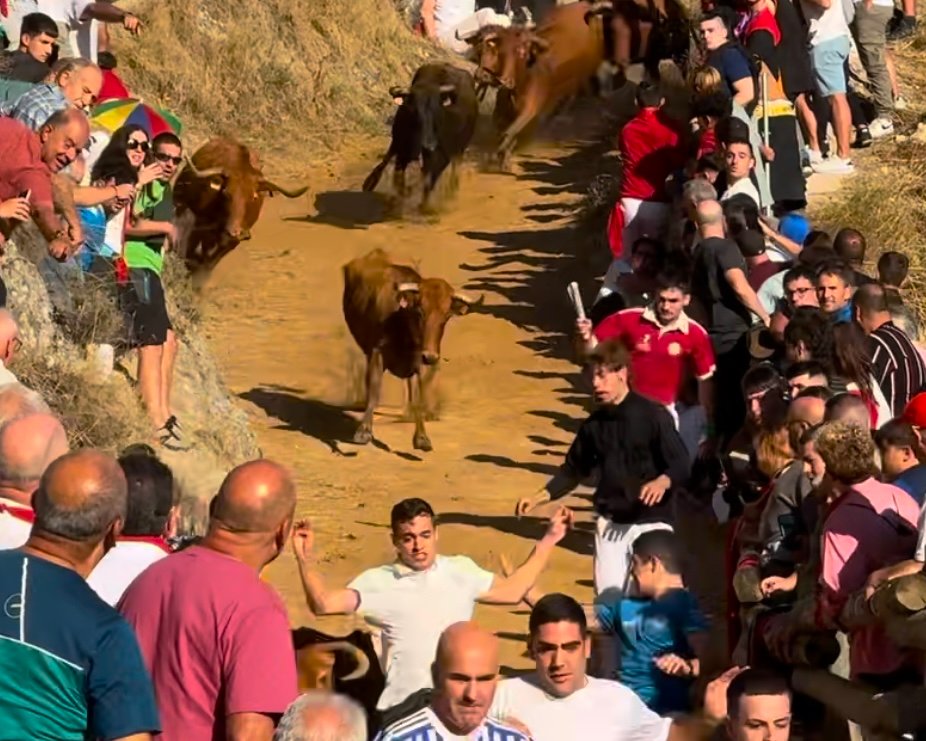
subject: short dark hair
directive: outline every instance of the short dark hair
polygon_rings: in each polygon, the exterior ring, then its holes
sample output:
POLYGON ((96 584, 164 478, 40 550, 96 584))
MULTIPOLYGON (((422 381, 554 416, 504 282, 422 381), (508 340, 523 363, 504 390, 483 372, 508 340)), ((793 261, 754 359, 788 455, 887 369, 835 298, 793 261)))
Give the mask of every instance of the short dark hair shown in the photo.
POLYGON ((682 560, 681 549, 678 537, 673 531, 666 529, 658 529, 645 532, 636 538, 632 544, 632 551, 634 555, 643 560, 651 560, 658 559, 668 573, 677 575, 682 573, 682 560))
POLYGON ((745 395, 782 388, 782 383, 783 379, 776 369, 769 363, 761 363, 752 367, 747 371, 742 380, 742 388, 745 395))
POLYGON ((712 153, 703 156, 698 159, 695 168, 695 173, 698 174, 712 170, 719 173, 724 170, 724 166, 720 161, 716 153, 712 153))
POLYGON ((820 375, 827 376, 826 368, 819 362, 815 360, 810 360, 806 361, 799 361, 789 365, 784 375, 789 381, 803 375, 820 375))
POLYGON ((718 142, 724 146, 727 146, 734 143, 740 143, 749 144, 749 129, 748 124, 735 116, 729 115, 719 121, 715 127, 715 131, 718 142))
POLYGON ((900 287, 906 279, 908 275, 910 262, 908 257, 904 254, 896 251, 889 251, 882 254, 879 258, 877 265, 879 280, 883 283, 895 287, 900 287))
POLYGON ((688 276, 679 270, 664 270, 657 275, 656 280, 656 292, 673 289, 677 289, 686 294, 690 294, 690 288, 688 276))
POLYGON ((805 241, 805 245, 798 256, 797 261, 798 266, 806 266, 814 270, 823 263, 829 262, 838 259, 831 246, 817 242, 810 242, 811 236, 805 241))
POLYGON ((691 116, 695 117, 714 118, 719 120, 729 116, 731 111, 732 100, 725 90, 720 89, 696 96, 692 102, 691 116))
POLYGON ((433 509, 429 503, 422 499, 418 498, 409 498, 400 501, 392 507, 390 518, 391 528, 393 532, 397 532, 399 525, 409 522, 420 516, 429 516, 436 525, 437 519, 433 509))
POLYGON ((741 699, 745 696, 791 695, 791 690, 784 676, 766 669, 750 667, 739 674, 731 681, 727 690, 727 701, 728 715, 735 718, 738 714, 741 699))
POLYGON ((666 249, 665 244, 660 240, 654 237, 648 236, 641 236, 634 240, 631 246, 631 255, 635 254, 640 247, 644 245, 648 245, 652 246, 657 254, 656 256, 657 260, 661 261, 665 255, 666 249))
POLYGON ((101 51, 98 52, 97 59, 97 63, 101 70, 111 70, 116 69, 118 64, 116 56, 110 51, 101 51))
POLYGON ((813 229, 807 236, 804 242, 805 246, 810 246, 817 247, 829 250, 833 256, 836 256, 833 246, 833 240, 829 233, 823 230, 817 229, 813 229))
POLYGON ((155 456, 139 452, 134 452, 121 456, 118 460, 128 482, 128 506, 123 533, 132 536, 159 536, 164 530, 171 510, 174 505, 174 479, 171 469, 155 456))
POLYGON ((161 144, 168 144, 176 146, 182 149, 182 143, 179 137, 175 133, 168 131, 164 131, 153 138, 151 145, 152 150, 156 151, 161 144))
POLYGON ((617 371, 625 368, 629 368, 630 360, 630 355, 626 346, 618 340, 611 339, 600 343, 592 350, 586 354, 585 363, 588 366, 602 366, 612 371, 617 371))
POLYGON ((637 104, 641 107, 659 107, 663 101, 665 96, 659 86, 651 83, 643 82, 637 87, 636 98, 637 104))
POLYGON ((794 397, 795 399, 812 398, 820 399, 826 403, 834 396, 834 392, 829 388, 825 386, 812 386, 802 390, 794 397))
POLYGON ((810 266, 798 264, 786 271, 783 277, 783 287, 802 278, 808 280, 811 284, 815 284, 816 280, 816 275, 814 270, 810 266))
POLYGON ((754 258, 764 254, 766 250, 765 238, 759 230, 749 229, 741 232, 733 238, 744 258, 754 258))
POLYGON ((543 625, 561 622, 570 622, 578 625, 583 639, 587 634, 588 630, 587 621, 584 609, 573 597, 560 593, 550 593, 541 598, 534 606, 529 617, 529 633, 532 638, 543 625))
POLYGON ((760 231, 759 208, 751 197, 745 194, 737 194, 722 202, 723 213, 726 220, 728 232, 734 238, 743 232, 749 230, 760 231))
POLYGON ((45 34, 52 38, 57 39, 59 35, 58 27, 53 19, 44 13, 36 12, 25 15, 22 17, 20 33, 20 37, 25 36, 35 37, 45 34))
POLYGON ((834 341, 832 323, 821 310, 815 307, 797 307, 784 331, 784 340, 785 346, 796 347, 800 342, 804 345, 810 354, 811 358, 819 362, 828 368, 833 354, 834 341))
POLYGON ((825 262, 818 266, 816 274, 817 280, 827 275, 835 276, 839 278, 848 286, 854 286, 855 280, 855 276, 851 267, 845 262, 841 260, 834 260, 825 262))
POLYGON ((95 169, 92 176, 94 181, 106 181, 112 178, 116 185, 127 184, 136 184, 138 181, 138 173, 127 159, 123 158, 122 160, 110 159, 106 163, 101 163, 101 167, 95 169))
POLYGON ((884 287, 879 284, 871 283, 859 287, 855 292, 852 299, 853 307, 865 315, 890 312, 887 293, 884 287))
POLYGON ((838 231, 833 242, 833 246, 835 251, 840 258, 851 264, 859 264, 863 261, 867 247, 866 239, 860 231, 852 228, 844 228, 838 231))
POLYGON ((888 446, 901 448, 906 447, 913 451, 917 451, 920 441, 917 433, 913 426, 899 418, 889 421, 873 433, 874 440, 879 449, 883 452, 888 446))

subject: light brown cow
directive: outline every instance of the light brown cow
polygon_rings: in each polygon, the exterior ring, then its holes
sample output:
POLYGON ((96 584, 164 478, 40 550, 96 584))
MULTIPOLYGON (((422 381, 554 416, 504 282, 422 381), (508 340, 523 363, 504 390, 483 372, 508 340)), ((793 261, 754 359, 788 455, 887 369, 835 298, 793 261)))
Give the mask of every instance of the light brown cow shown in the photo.
POLYGON ((367 359, 366 384, 366 407, 363 419, 353 438, 355 443, 366 444, 373 440, 372 425, 374 411, 379 399, 383 374, 387 371, 407 382, 409 402, 415 418, 414 449, 426 451, 433 449, 424 427, 422 366, 436 366, 439 360, 442 336, 450 316, 466 314, 472 306, 480 304, 455 289, 445 280, 438 278, 423 278, 412 267, 395 264, 384 251, 377 249, 346 264, 343 269, 344 282, 343 311, 349 330, 367 359))

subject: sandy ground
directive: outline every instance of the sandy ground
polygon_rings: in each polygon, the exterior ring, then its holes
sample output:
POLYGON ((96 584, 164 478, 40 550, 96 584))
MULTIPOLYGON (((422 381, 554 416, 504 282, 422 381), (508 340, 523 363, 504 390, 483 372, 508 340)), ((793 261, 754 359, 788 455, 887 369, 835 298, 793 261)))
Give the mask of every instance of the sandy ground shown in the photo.
MULTIPOLYGON (((567 282, 577 279, 589 304, 608 258, 604 244, 593 245, 573 227, 574 210, 592 176, 615 167, 604 158, 600 126, 580 127, 560 118, 551 133, 559 143, 535 143, 517 158, 515 175, 487 174, 468 163, 462 170, 459 193, 438 219, 385 220, 384 197, 360 192, 359 184, 381 153, 370 149, 338 175, 317 174, 306 200, 269 200, 251 241, 241 246, 216 271, 208 295, 205 327, 227 382, 249 413, 263 453, 292 467, 299 486, 298 516, 310 518, 318 531, 317 546, 330 584, 341 586, 362 570, 391 559, 387 514, 396 500, 413 495, 427 498, 441 516, 440 547, 445 554, 467 553, 485 568, 497 569, 499 553, 523 560, 544 527, 538 518, 515 519, 512 514, 516 499, 537 489, 556 468, 588 406, 586 389, 573 359, 568 334, 574 316, 564 293, 567 282), (417 264, 424 276, 437 276, 485 297, 485 306, 474 314, 452 319, 444 336, 440 372, 441 419, 427 425, 435 450, 423 454, 412 449, 413 424, 402 420, 403 393, 399 382, 390 377, 374 427, 376 443, 360 448, 349 443, 359 417, 355 407, 363 364, 343 321, 341 265, 377 247, 417 264)), ((539 586, 591 599, 591 540, 588 495, 581 493, 566 500, 580 515, 578 526, 557 549, 539 586)), ((721 623, 719 530, 702 514, 684 511, 681 524, 690 550, 688 577, 717 623, 721 623)), ((528 667, 524 649, 527 611, 522 608, 479 607, 476 617, 503 637, 503 661, 510 670, 528 667)), ((357 619, 314 620, 305 606, 293 557, 288 552, 267 570, 267 577, 284 596, 294 624, 312 624, 337 632, 357 619)), ((717 630, 714 650, 722 662, 723 634, 717 630)))

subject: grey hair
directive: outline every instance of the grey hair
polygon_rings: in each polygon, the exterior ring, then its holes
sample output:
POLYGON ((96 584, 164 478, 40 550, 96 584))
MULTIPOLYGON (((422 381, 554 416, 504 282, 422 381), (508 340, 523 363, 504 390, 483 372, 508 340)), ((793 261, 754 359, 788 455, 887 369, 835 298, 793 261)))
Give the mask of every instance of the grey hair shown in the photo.
POLYGON ((682 198, 685 203, 690 203, 696 206, 704 201, 717 200, 718 196, 717 192, 713 185, 708 181, 702 178, 693 178, 684 184, 682 192, 682 198))
POLYGON ((81 454, 82 450, 60 457, 48 467, 33 497, 36 528, 68 540, 78 542, 91 542, 102 537, 113 522, 117 519, 125 520, 127 512, 127 482, 118 465, 113 461, 115 468, 110 472, 99 470, 96 482, 96 492, 83 499, 78 507, 67 507, 55 502, 48 492, 48 484, 56 468, 61 462, 81 454))
POLYGON ((4 385, 0 388, 0 426, 12 420, 29 414, 42 413, 47 414, 51 412, 50 408, 39 393, 17 382, 4 385))
POLYGON ((366 715, 362 707, 354 700, 346 696, 319 690, 312 690, 302 694, 290 704, 278 725, 274 737, 274 741, 368 741, 366 715), (321 713, 322 710, 334 710, 340 719, 337 725, 331 725, 329 713, 321 713))
POLYGON ((52 77, 56 82, 62 74, 68 73, 79 72, 84 69, 91 68, 98 68, 98 65, 90 60, 82 57, 66 57, 58 60, 53 66, 51 72, 52 77))

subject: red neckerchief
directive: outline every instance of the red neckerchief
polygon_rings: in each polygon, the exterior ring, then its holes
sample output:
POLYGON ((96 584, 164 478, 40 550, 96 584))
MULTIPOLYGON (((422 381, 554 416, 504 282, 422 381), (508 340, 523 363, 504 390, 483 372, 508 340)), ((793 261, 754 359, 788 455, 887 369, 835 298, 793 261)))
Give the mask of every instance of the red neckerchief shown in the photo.
POLYGON ((781 32, 774 15, 770 9, 766 8, 750 17, 744 29, 742 38, 745 40, 752 34, 759 31, 768 31, 772 37, 774 45, 777 46, 781 43, 781 32))
POLYGON ((134 542, 145 543, 156 546, 166 553, 170 553, 172 552, 166 541, 160 536, 137 536, 123 535, 118 538, 117 544, 120 542, 134 542))
POLYGON ((10 505, 0 501, 0 514, 6 513, 19 520, 32 524, 35 519, 35 514, 32 508, 24 506, 10 505))
POLYGON ((9 17, 8 0, 0 0, 0 14, 4 17, 9 17))

